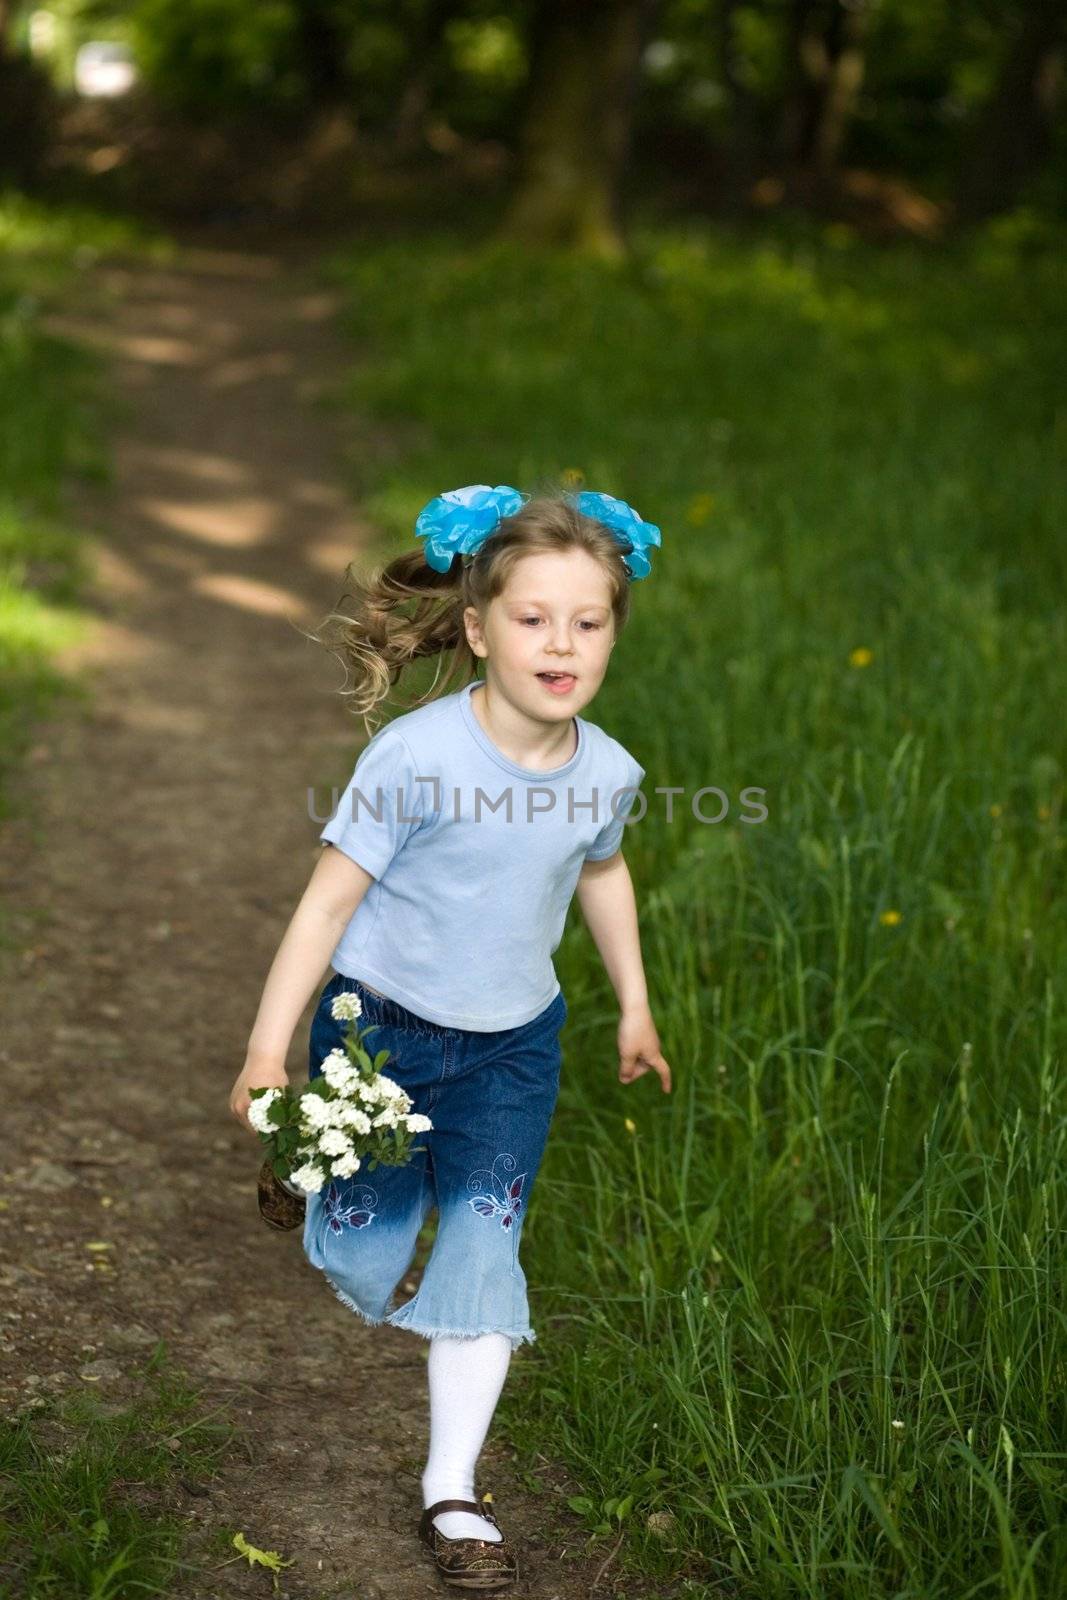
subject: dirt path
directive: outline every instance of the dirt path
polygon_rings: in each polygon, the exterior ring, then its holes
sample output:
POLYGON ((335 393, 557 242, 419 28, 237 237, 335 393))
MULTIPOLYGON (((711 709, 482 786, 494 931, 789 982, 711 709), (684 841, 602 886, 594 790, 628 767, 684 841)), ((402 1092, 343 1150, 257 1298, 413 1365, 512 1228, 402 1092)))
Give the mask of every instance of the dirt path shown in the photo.
MULTIPOLYGON (((166 267, 115 261, 95 267, 54 326, 113 355, 113 384, 130 409, 113 442, 115 482, 76 493, 72 513, 95 541, 94 634, 68 662, 93 680, 94 706, 42 725, 17 796, 24 814, 0 830, 0 862, 15 949, 1 952, 4 1005, 0 1042, 10 1158, 0 1198, 7 1264, 0 1268, 0 1404, 91 1383, 99 1395, 119 1402, 156 1339, 246 1438, 207 1495, 187 1500, 191 1525, 230 1531, 295 1559, 280 1587, 295 1600, 331 1595, 398 1600, 446 1592, 413 1535, 425 1447, 425 1342, 401 1330, 360 1325, 304 1260, 297 1235, 271 1233, 255 1209, 257 1146, 229 1115, 228 1102, 272 954, 312 867, 317 847, 306 809, 306 788, 346 779, 361 735, 335 693, 341 668, 288 623, 313 626, 337 596, 342 569, 365 532, 342 490, 344 454, 378 447, 354 419, 320 405, 353 357, 334 321, 336 305, 305 264, 306 246, 228 249, 198 241, 166 267)), ((508 1445, 494 1430, 480 1465, 508 1531, 526 1552, 520 1596, 586 1597, 604 1551, 591 1556, 557 1495, 534 1498, 520 1487, 508 1445)), ((236 1563, 173 1588, 176 1596, 270 1595, 269 1574, 236 1563)), ((290 1078, 303 1074, 310 1006, 289 1054, 290 1078)))

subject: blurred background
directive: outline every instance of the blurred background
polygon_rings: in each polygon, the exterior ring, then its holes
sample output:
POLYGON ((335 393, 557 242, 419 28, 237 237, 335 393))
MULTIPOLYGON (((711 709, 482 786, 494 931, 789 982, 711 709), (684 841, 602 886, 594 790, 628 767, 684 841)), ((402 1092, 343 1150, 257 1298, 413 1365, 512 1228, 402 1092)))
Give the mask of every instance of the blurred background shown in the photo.
POLYGON ((429 213, 459 195, 509 208, 511 229, 522 238, 616 249, 627 198, 663 215, 675 208, 758 217, 799 206, 883 234, 929 236, 1026 205, 1039 215, 1062 215, 1067 184, 1062 98, 1064 17, 1057 0, 751 0, 532 0, 507 6, 427 0, 69 0, 38 7, 5 0, 0 15, 0 173, 11 182, 179 217, 348 216, 417 188, 429 213))
MULTIPOLYGON (((424 1574, 397 1575, 395 1530, 414 1502, 423 1401, 416 1350, 366 1337, 255 1216, 255 1147, 226 1109, 270 961, 318 850, 306 796, 346 784, 365 732, 338 699, 338 665, 303 635, 335 601, 343 574, 410 548, 420 507, 456 485, 559 481, 621 496, 664 531, 591 714, 645 766, 647 809, 626 831, 651 1002, 676 1089, 617 1084, 615 995, 576 909, 555 962, 569 1005, 560 1106, 522 1240, 538 1344, 515 1361, 492 1438, 496 1498, 542 1544, 530 1596, 642 1595, 954 1600, 984 1590, 1026 1600, 1067 1594, 1064 1253, 1067 691, 1067 10, 1056 0, 466 0, 0 0, 0 1058, 7 1075, 3 1227, 21 1245, 4 1285, 0 1394, 57 1432, 5 1431, 3 1594, 264 1594, 266 1573, 234 1574, 233 1532, 298 1560, 293 1593, 352 1594, 351 1478, 359 1425, 383 1471, 359 1479, 360 1559, 383 1595, 422 1594, 424 1574), (130 1355, 159 1339, 236 1432, 229 1455, 184 1413, 195 1402, 130 1355), (733 802, 711 826, 686 801, 710 784, 733 802), (744 787, 763 788, 767 822, 739 819, 744 787), (97 1412, 63 1412, 71 1393, 101 1397, 97 1412)), ((433 683, 426 663, 399 684, 390 713, 433 683)), ((307 1070, 301 1031, 289 1074, 307 1070)))

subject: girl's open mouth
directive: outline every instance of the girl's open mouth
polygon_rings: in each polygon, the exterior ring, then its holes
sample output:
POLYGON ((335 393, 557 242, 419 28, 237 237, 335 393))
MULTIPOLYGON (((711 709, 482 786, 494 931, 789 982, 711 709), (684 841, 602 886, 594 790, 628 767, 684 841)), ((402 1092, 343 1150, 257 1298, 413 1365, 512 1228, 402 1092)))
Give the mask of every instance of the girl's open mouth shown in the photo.
POLYGON ((574 687, 576 680, 574 675, 565 673, 539 673, 535 675, 556 695, 567 693, 574 687))

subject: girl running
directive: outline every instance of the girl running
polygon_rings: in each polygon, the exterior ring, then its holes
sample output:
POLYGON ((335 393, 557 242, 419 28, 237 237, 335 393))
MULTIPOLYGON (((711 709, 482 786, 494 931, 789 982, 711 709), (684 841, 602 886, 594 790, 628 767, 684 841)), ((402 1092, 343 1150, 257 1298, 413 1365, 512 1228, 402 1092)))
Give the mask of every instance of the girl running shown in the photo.
POLYGON ((517 1579, 517 1559, 486 1498, 475 1499, 475 1469, 515 1348, 535 1339, 518 1246, 558 1094, 566 1003, 552 963, 575 894, 618 999, 619 1080, 627 1084, 652 1069, 668 1093, 672 1080, 649 1008, 632 883, 620 846, 645 771, 619 742, 579 714, 595 697, 628 614, 631 582, 647 575, 660 532, 621 501, 600 493, 524 495, 509 487, 478 485, 437 496, 415 523, 421 547, 399 556, 367 582, 351 577, 354 614, 332 613, 353 686, 344 690, 366 725, 407 663, 429 655, 451 658, 441 687, 372 735, 320 840, 325 846, 272 964, 230 1106, 246 1127, 251 1088, 287 1085, 285 1061, 294 1029, 329 964, 311 1028, 309 1077, 344 1039, 344 1016, 358 1015, 372 1051, 389 1050, 388 1072, 433 1123, 408 1165, 331 1178, 305 1202, 303 1249, 343 1303, 367 1323, 403 1327, 427 1339, 430 1429, 419 1532, 446 1583, 496 1589, 517 1579), (417 1292, 402 1305, 394 1299, 431 1206, 439 1214, 435 1240, 417 1292), (456 676, 475 673, 481 661, 486 672, 449 693, 456 676))

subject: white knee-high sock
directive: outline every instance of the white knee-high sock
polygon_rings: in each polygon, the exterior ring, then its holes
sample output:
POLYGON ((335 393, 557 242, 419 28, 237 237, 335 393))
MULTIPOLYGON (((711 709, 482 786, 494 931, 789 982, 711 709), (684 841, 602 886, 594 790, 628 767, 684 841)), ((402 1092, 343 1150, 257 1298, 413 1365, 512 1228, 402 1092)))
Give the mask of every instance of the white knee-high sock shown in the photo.
MULTIPOLYGON (((511 1340, 502 1333, 493 1332, 469 1337, 433 1337, 430 1342, 428 1376, 430 1407, 430 1449, 422 1480, 423 1508, 445 1498, 473 1499, 475 1467, 506 1377, 512 1352, 511 1340)), ((451 1511, 438 1514, 433 1523, 446 1538, 474 1537, 497 1541, 503 1536, 489 1521, 473 1512, 451 1511)))

